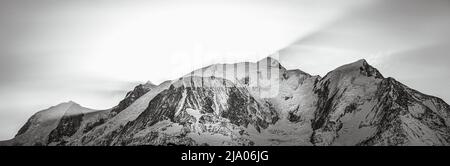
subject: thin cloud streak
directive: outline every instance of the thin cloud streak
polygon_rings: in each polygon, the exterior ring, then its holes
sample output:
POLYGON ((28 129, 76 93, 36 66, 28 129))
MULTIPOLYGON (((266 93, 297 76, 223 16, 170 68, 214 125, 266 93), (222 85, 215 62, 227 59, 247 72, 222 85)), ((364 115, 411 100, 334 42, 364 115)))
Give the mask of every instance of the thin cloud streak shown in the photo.
POLYGON ((448 40, 450 36, 450 0, 432 0, 428 1, 414 0, 396 0, 394 1, 378 1, 374 4, 348 14, 325 27, 298 40, 286 48, 281 50, 280 62, 289 68, 299 68, 312 74, 323 75, 341 65, 365 58, 386 76, 392 76, 413 88, 442 98, 450 102, 450 93, 445 91, 447 87, 444 83, 450 81, 450 69, 447 64, 437 62, 450 62, 450 49, 448 40))

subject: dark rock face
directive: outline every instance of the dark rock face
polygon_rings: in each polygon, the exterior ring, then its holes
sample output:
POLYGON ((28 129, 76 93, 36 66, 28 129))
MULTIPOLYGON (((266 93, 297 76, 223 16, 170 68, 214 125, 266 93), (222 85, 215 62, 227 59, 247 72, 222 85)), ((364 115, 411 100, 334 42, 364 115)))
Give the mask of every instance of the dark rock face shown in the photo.
POLYGON ((105 123, 107 120, 106 118, 100 118, 99 120, 92 123, 88 123, 85 128, 84 127, 83 133, 86 133, 91 130, 98 126, 99 126, 105 123))
POLYGON ((24 126, 21 127, 16 135, 15 135, 16 137, 26 132, 29 128, 31 124, 31 120, 34 119, 34 115, 31 117, 30 117, 24 125, 24 126))
POLYGON ((301 118, 302 117, 295 114, 292 112, 291 111, 288 115, 288 120, 291 122, 295 122, 293 123, 298 122, 299 122, 301 118))
POLYGON ((130 136, 139 131, 149 127, 162 120, 168 120, 183 124, 187 121, 187 114, 180 110, 192 109, 199 110, 204 113, 214 114, 230 120, 230 123, 240 126, 247 126, 251 124, 255 126, 257 130, 268 127, 270 124, 274 124, 277 120, 277 114, 274 110, 266 109, 253 98, 246 89, 233 86, 231 87, 225 87, 225 84, 229 85, 233 84, 223 79, 213 78, 190 77, 185 79, 190 81, 188 86, 184 85, 177 87, 173 86, 157 95, 149 104, 148 108, 134 121, 126 125, 118 140, 123 141, 117 144, 124 145, 130 143, 130 136), (219 95, 227 98, 225 103, 216 102, 219 95), (210 84, 217 85, 213 87, 204 87, 203 83, 210 84))
POLYGON ((156 86, 151 83, 146 83, 148 84, 141 84, 135 87, 133 91, 128 92, 125 98, 115 107, 111 110, 111 113, 116 114, 120 113, 121 111, 125 109, 129 106, 136 100, 148 92, 153 88, 156 86))
POLYGON ((317 110, 314 115, 315 117, 312 123, 312 127, 314 131, 322 127, 325 123, 326 119, 327 119, 330 112, 332 111, 333 107, 333 103, 335 100, 337 94, 335 91, 335 93, 331 95, 331 98, 327 97, 330 95, 330 91, 328 87, 329 82, 324 83, 324 86, 319 89, 315 90, 315 93, 318 95, 317 110))
POLYGON ((237 88, 229 88, 229 95, 230 97, 227 102, 229 106, 228 110, 224 111, 221 116, 230 119, 231 123, 241 126, 241 125, 246 127, 250 124, 254 125, 257 131, 267 128, 271 124, 275 124, 278 120, 278 115, 276 111, 272 109, 271 105, 263 105, 259 103, 244 90, 244 93, 237 88))
POLYGON ((175 112, 178 105, 183 96, 182 91, 183 87, 180 87, 176 88, 172 86, 168 90, 164 91, 156 96, 149 104, 148 108, 137 118, 136 123, 140 123, 140 128, 146 127, 147 126, 151 126, 160 120, 169 119, 173 121, 175 116, 175 112))
POLYGON ((360 73, 363 75, 367 76, 368 77, 374 77, 379 79, 383 79, 384 78, 382 74, 375 68, 368 64, 366 60, 362 60, 363 65, 358 69, 360 69, 360 73))
POLYGON ((65 143, 63 139, 65 138, 63 137, 69 137, 76 133, 80 127, 84 114, 79 114, 77 115, 71 115, 62 117, 58 125, 50 134, 48 139, 48 143, 57 142, 59 142, 58 145, 64 145, 65 143))
POLYGON ((125 145, 130 143, 133 135, 140 130, 144 129, 153 125, 159 121, 167 119, 173 120, 175 115, 175 111, 178 105, 179 100, 183 97, 181 91, 182 87, 175 88, 173 85, 169 89, 162 92, 156 96, 150 101, 149 105, 145 111, 140 114, 136 120, 129 123, 118 133, 111 135, 111 138, 108 144, 113 140, 117 139, 118 140, 112 144, 125 145))
MULTIPOLYGON (((450 141, 450 128, 446 120, 446 115, 442 115, 437 111, 443 109, 446 114, 449 112, 448 105, 440 99, 426 95, 411 89, 391 78, 386 78, 380 85, 378 89, 377 96, 380 101, 380 117, 377 121, 377 133, 372 137, 360 143, 359 145, 372 145, 376 144, 381 145, 403 145, 409 143, 408 137, 412 137, 421 138, 427 137, 426 131, 420 127, 416 129, 410 127, 419 127, 416 125, 422 125, 436 132, 436 135, 440 142, 447 146, 450 141), (433 110, 423 103, 427 101, 433 102, 433 106, 444 105, 444 108, 433 110), (408 124, 414 121, 413 126, 408 124), (417 105, 419 109, 412 108, 417 105), (417 109, 421 111, 416 114, 417 109), (401 127, 405 125, 408 127, 401 127)), ((441 145, 435 142, 429 142, 434 145, 441 145)))

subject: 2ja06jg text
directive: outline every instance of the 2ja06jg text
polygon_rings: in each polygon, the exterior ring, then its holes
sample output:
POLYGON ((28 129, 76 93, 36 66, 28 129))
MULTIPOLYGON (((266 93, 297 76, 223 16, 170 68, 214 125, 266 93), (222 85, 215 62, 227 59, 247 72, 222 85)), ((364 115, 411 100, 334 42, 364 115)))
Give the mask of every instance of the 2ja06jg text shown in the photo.
POLYGON ((187 151, 189 152, 183 152, 181 155, 181 160, 184 161, 208 161, 209 163, 213 163, 217 157, 217 159, 223 159, 226 161, 233 163, 237 161, 253 161, 257 163, 261 161, 265 161, 269 160, 269 152, 267 151, 225 151, 225 155, 216 155, 216 153, 194 152, 190 150, 187 151))

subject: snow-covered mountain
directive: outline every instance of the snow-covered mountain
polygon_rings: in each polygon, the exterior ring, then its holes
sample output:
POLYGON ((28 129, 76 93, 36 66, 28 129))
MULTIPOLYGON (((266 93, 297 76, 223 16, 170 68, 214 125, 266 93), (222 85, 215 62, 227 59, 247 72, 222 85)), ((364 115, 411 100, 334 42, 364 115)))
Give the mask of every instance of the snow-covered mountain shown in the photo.
POLYGON ((450 106, 439 98, 423 94, 406 86, 392 78, 386 78, 376 69, 363 60, 342 66, 330 72, 325 77, 313 76, 300 70, 287 70, 274 58, 266 58, 255 63, 221 64, 212 65, 192 72, 176 80, 167 81, 159 85, 150 83, 139 85, 127 94, 119 104, 111 109, 98 111, 85 108, 73 102, 63 103, 33 115, 19 131, 14 139, 2 142, 1 145, 124 145, 281 145, 318 146, 341 145, 351 146, 398 145, 450 145, 450 106))

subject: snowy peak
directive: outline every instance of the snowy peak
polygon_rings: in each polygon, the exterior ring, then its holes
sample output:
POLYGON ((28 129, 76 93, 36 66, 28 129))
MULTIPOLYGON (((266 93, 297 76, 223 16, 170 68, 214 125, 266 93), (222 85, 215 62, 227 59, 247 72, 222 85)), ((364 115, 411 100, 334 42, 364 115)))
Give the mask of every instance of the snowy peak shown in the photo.
POLYGON ((269 56, 267 57, 262 59, 257 62, 257 63, 261 63, 268 62, 272 65, 274 66, 276 65, 280 65, 280 62, 276 59, 269 56))
POLYGON ((288 70, 287 73, 288 75, 292 75, 301 76, 311 77, 311 76, 310 74, 303 71, 299 69, 295 69, 293 70, 288 70))
POLYGON ((367 61, 365 59, 361 59, 359 60, 358 60, 354 62, 347 64, 337 68, 336 70, 342 70, 346 69, 357 68, 364 67, 369 65, 367 61))
MULTIPOLYGON (((61 103, 57 105, 56 105, 44 110, 40 111, 36 113, 28 119, 24 126, 22 126, 16 135, 16 137, 25 133, 35 126, 41 125, 41 123, 51 126, 55 123, 57 123, 58 119, 64 115, 67 109, 71 107, 75 102, 70 101, 68 102, 61 103)), ((47 126, 40 126, 40 130, 47 130, 43 129, 47 126)))
POLYGON ((70 101, 60 103, 60 104, 50 107, 50 108, 57 107, 70 107, 74 105, 78 105, 79 107, 79 104, 75 102, 70 100, 70 101))
POLYGON ((256 63, 259 67, 260 71, 262 69, 267 69, 265 68, 271 69, 269 68, 279 69, 285 71, 286 69, 282 66, 278 60, 269 56, 269 57, 264 58, 260 60, 256 63))
POLYGON ((69 106, 65 112, 65 115, 63 116, 69 116, 85 114, 95 112, 99 110, 95 110, 84 107, 79 104, 72 101, 70 101, 69 104, 69 106))
POLYGON ((71 100, 70 101, 62 103, 60 104, 79 104, 71 100))
POLYGON ((384 78, 380 72, 375 68, 368 63, 365 59, 362 59, 355 62, 345 65, 342 66, 338 68, 331 72, 347 73, 350 74, 354 74, 354 72, 358 72, 362 75, 369 77, 382 78, 384 78))
POLYGON ((141 85, 144 87, 149 88, 153 88, 157 86, 157 85, 152 83, 151 81, 148 81, 144 84, 141 85))
POLYGON ((369 64, 368 64, 366 60, 362 59, 355 62, 341 66, 330 72, 320 81, 325 82, 338 82, 343 81, 354 80, 354 78, 357 78, 362 77, 375 79, 380 80, 384 78, 382 74, 375 68, 369 64))
POLYGON ((219 78, 213 77, 215 76, 207 77, 192 76, 190 77, 184 77, 179 79, 173 83, 172 82, 171 88, 177 88, 181 87, 186 88, 186 87, 195 88, 221 88, 234 85, 233 82, 230 81, 225 79, 219 78))
MULTIPOLYGON (((67 128, 67 123, 63 123, 69 119, 73 119, 73 117, 77 117, 77 121, 70 120, 68 124, 72 124, 75 122, 79 123, 83 120, 81 118, 86 114, 96 112, 96 110, 85 108, 73 101, 68 101, 38 112, 32 116, 18 132, 14 140, 14 144, 21 145, 45 145, 48 143, 48 139, 52 137, 52 133, 55 133, 55 130, 63 126, 67 128)), ((73 130, 75 128, 69 126, 69 130, 73 130)))

